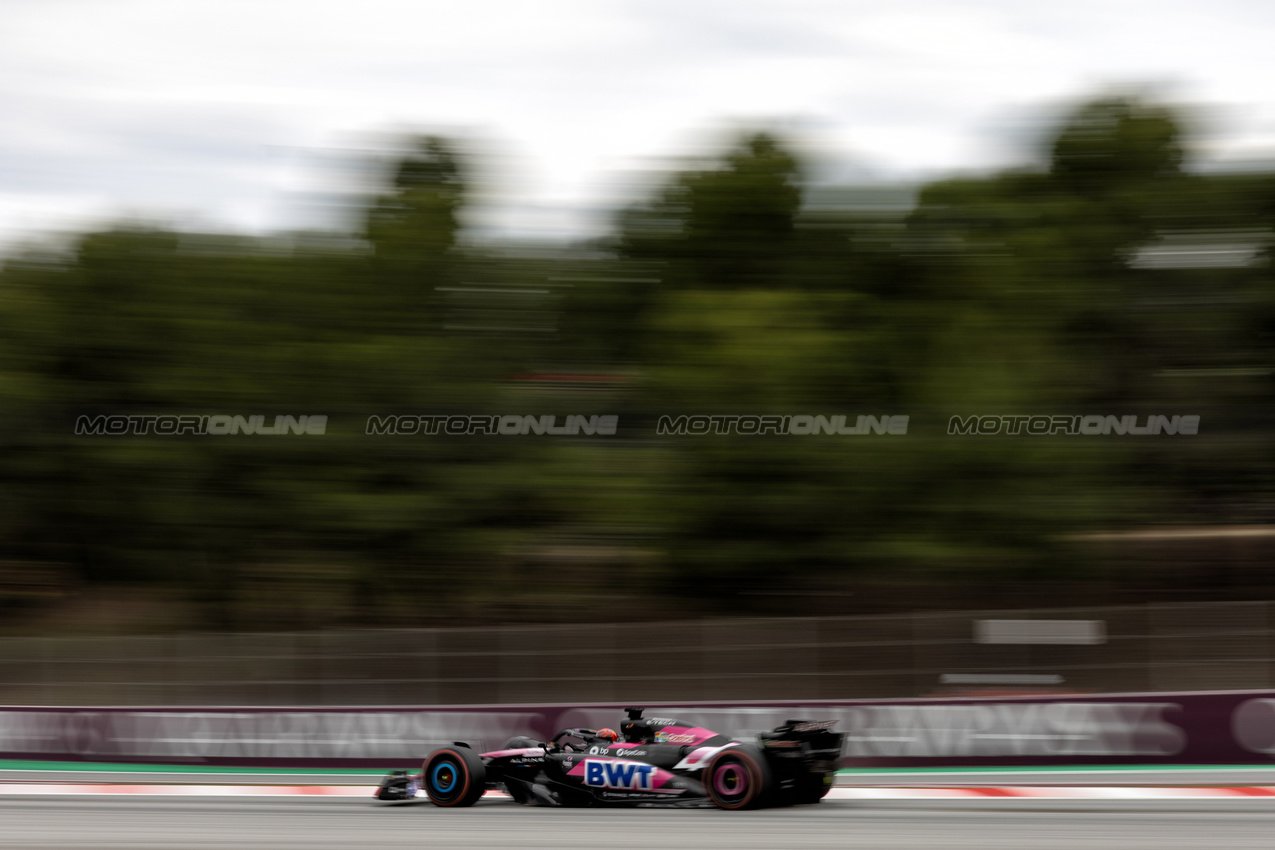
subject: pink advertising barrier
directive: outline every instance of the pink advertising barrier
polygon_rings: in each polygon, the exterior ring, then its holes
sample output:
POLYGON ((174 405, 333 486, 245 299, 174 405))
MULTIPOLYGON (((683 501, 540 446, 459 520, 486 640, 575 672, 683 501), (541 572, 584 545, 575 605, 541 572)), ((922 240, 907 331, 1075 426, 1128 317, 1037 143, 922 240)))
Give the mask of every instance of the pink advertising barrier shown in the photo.
MULTIPOLYGON (((647 704, 647 717, 675 717, 690 725, 731 734, 745 740, 790 718, 839 721, 835 728, 846 735, 843 767, 1014 766, 1061 764, 1269 764, 1275 761, 1275 691, 1076 695, 1059 698, 976 698, 919 700, 647 704)), ((624 716, 622 704, 297 708, 0 707, 0 759, 278 767, 410 767, 440 744, 464 740, 480 750, 499 750, 507 739, 518 734, 545 741, 563 727, 616 727, 624 716)))

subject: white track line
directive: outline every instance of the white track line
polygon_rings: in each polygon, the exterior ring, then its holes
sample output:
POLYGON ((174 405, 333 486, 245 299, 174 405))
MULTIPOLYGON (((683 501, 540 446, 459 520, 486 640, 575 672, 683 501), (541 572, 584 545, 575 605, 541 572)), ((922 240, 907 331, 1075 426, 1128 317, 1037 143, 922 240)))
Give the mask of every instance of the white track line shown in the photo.
POLYGON ((1182 787, 1082 786, 996 786, 992 787, 940 787, 930 788, 908 787, 838 787, 829 791, 828 798, 845 800, 920 799, 1103 799, 1145 800, 1164 799, 1275 798, 1275 786, 1182 787))

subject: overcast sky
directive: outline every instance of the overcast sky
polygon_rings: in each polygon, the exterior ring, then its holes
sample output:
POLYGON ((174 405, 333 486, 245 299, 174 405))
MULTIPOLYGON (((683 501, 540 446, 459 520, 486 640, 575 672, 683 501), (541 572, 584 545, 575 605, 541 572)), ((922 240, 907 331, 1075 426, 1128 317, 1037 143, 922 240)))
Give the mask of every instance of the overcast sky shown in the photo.
POLYGON ((1201 149, 1212 159, 1270 157, 1275 148, 1275 87, 1271 87, 1275 4, 1267 0, 1108 0, 940 2, 933 0, 781 0, 646 0, 414 0, 0 0, 0 247, 32 232, 81 227, 123 214, 172 224, 256 232, 331 222, 333 193, 356 184, 358 152, 406 130, 443 130, 480 140, 486 171, 498 187, 477 223, 497 231, 531 235, 580 234, 603 224, 595 213, 635 189, 630 175, 693 149, 716 130, 756 120, 772 121, 798 135, 827 177, 850 180, 916 179, 959 168, 987 168, 1025 157, 1028 140, 1061 105, 1109 86, 1153 84, 1176 101, 1208 107, 1201 149))

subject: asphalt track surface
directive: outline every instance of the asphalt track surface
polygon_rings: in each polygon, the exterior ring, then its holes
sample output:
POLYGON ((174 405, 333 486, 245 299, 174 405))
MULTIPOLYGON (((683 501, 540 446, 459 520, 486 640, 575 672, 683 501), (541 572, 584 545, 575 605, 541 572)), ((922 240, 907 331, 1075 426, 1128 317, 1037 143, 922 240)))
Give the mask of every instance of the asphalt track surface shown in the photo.
POLYGON ((1219 801, 983 801, 944 805, 915 801, 895 806, 857 801, 826 801, 820 805, 748 812, 726 812, 713 809, 566 810, 526 808, 505 800, 485 800, 469 810, 445 810, 426 804, 387 806, 368 798, 253 800, 29 797, 0 799, 0 848, 127 850, 255 850, 259 848, 492 848, 636 848, 766 850, 817 848, 1040 850, 1083 848, 1155 849, 1268 848, 1275 846, 1275 804, 1269 798, 1219 801))

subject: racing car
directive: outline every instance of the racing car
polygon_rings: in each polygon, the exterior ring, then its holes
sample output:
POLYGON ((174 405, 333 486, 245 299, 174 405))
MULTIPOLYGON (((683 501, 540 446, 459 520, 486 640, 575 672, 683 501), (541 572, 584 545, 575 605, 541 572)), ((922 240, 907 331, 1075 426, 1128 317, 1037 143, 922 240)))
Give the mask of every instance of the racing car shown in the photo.
POLYGON ((549 806, 618 806, 717 807, 732 810, 819 802, 832 786, 841 754, 844 735, 830 731, 836 721, 790 720, 750 743, 670 717, 644 717, 642 707, 627 708, 620 735, 609 729, 566 728, 545 743, 521 736, 510 739, 501 750, 478 753, 463 741, 430 752, 418 774, 395 770, 383 779, 374 796, 386 802, 415 799, 421 789, 437 807, 472 807, 488 789, 503 791, 519 804, 549 806))

